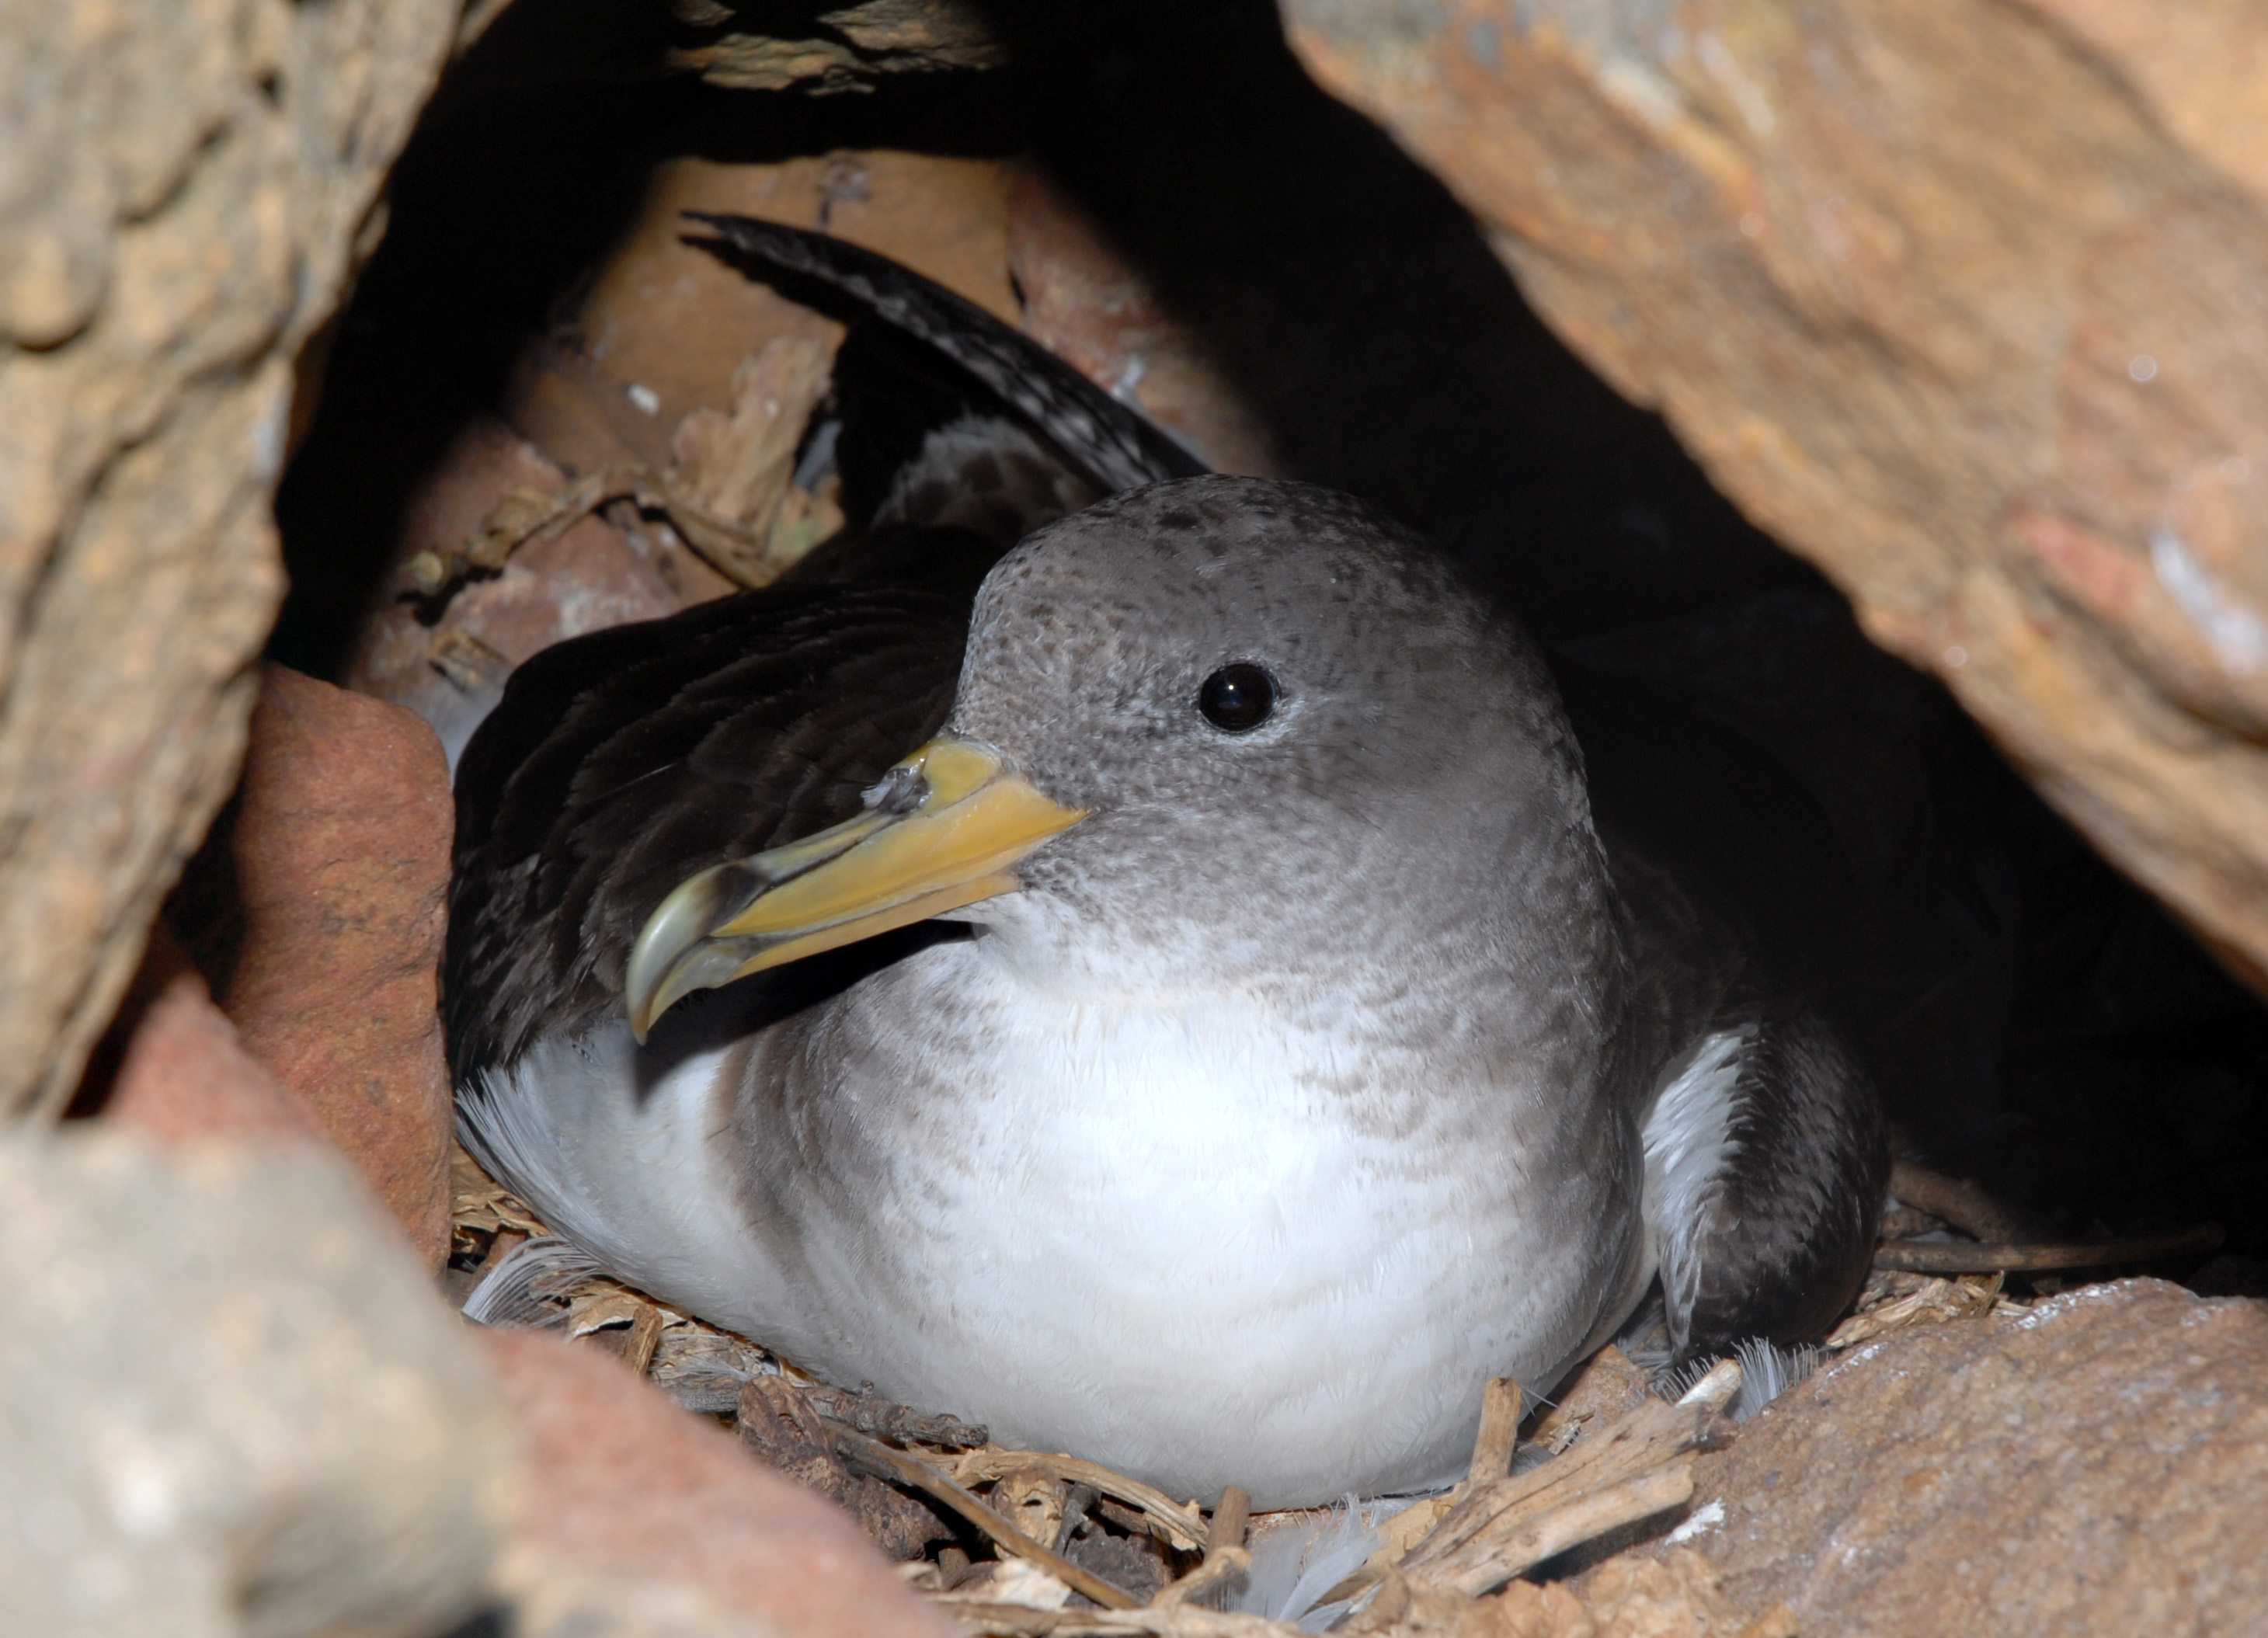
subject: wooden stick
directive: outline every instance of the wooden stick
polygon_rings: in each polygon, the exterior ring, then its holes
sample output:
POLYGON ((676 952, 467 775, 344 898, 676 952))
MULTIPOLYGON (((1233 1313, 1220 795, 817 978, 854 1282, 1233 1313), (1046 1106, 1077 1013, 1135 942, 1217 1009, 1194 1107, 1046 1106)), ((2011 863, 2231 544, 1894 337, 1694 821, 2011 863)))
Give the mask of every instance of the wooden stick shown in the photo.
POLYGON ((1160 1590, 1148 1607, 1174 1607, 1197 1599, 1249 1569, 1250 1552, 1241 1546, 1229 1546, 1210 1552, 1201 1565, 1160 1590))
POLYGON ((1153 1533, 1160 1534, 1169 1545, 1182 1552, 1202 1551, 1208 1539, 1208 1526, 1193 1506, 1183 1506, 1154 1487, 1117 1473, 1093 1462, 1063 1454, 1021 1451, 990 1446, 968 1451, 954 1459, 951 1476, 965 1486, 993 1481, 1022 1466, 1041 1466, 1070 1482, 1086 1484, 1102 1495, 1142 1511, 1153 1521, 1153 1533))
POLYGON ((1918 1164, 1903 1159, 1893 1162, 1889 1190, 1903 1204, 1920 1208, 1980 1241, 2021 1244, 2041 1238, 2041 1224, 2030 1216, 2000 1201, 1971 1180, 1955 1179, 1918 1164))
POLYGON ((1210 1524, 1204 1562, 1162 1590, 1151 1600, 1151 1607, 1171 1607, 1201 1598, 1249 1569, 1250 1555, 1244 1544, 1249 1516, 1249 1496, 1240 1486, 1226 1486, 1213 1510, 1210 1524))
POLYGON ((1509 1473, 1524 1408, 1524 1393, 1519 1383, 1512 1377, 1498 1377, 1487 1382, 1484 1390, 1481 1420, 1469 1468, 1467 1484, 1473 1488, 1509 1473))
POLYGON ((1587 1491, 1558 1504, 1537 1509, 1515 1529, 1491 1531, 1485 1543, 1476 1542, 1458 1555, 1428 1568, 1425 1576, 1475 1597, 1485 1595, 1545 1560, 1616 1528, 1682 1505, 1692 1498, 1692 1458, 1685 1456, 1612 1485, 1587 1491))
POLYGON ((1249 1495, 1241 1487, 1231 1485, 1225 1487, 1214 1509, 1209 1524, 1206 1550, 1208 1555, 1227 1549, 1240 1548, 1244 1546, 1249 1515, 1249 1495))
POLYGON ((1852 1315, 1839 1324, 1821 1346, 1833 1351, 1845 1350, 1897 1329, 1917 1323, 1943 1323, 1991 1312, 1999 1302, 2005 1278, 1997 1274, 1990 1277, 1972 1275, 1952 1278, 1932 1277, 1918 1289, 1869 1310, 1852 1315))
POLYGON ((828 1426, 836 1441, 863 1459, 894 1472, 905 1482, 942 1501, 964 1517, 1005 1552, 1031 1561, 1069 1586, 1109 1610, 1130 1610, 1138 1607, 1138 1599, 1027 1538, 975 1494, 928 1463, 836 1422, 828 1426))
POLYGON ((2212 1252, 2225 1244, 2225 1232, 2220 1224, 2204 1224, 2158 1235, 2088 1244, 2036 1244, 1895 1241, 1877 1247, 1873 1265, 1879 1269, 1939 1274, 2064 1270, 2148 1262, 2212 1252))
POLYGON ((623 1349, 623 1361, 638 1375, 644 1376, 652 1365, 665 1324, 662 1312, 659 1307, 650 1304, 644 1305, 630 1328, 623 1349))
POLYGON ((1705 1423, 1737 1392, 1742 1376, 1737 1363, 1724 1360, 1674 1405, 1653 1399, 1573 1445, 1567 1452, 1527 1474, 1498 1479, 1476 1487, 1401 1563, 1407 1573, 1476 1594, 1489 1591, 1554 1552, 1690 1495, 1690 1453, 1705 1423), (1683 1495, 1658 1504, 1683 1484, 1683 1495), (1565 1523, 1546 1524, 1564 1512, 1565 1523))

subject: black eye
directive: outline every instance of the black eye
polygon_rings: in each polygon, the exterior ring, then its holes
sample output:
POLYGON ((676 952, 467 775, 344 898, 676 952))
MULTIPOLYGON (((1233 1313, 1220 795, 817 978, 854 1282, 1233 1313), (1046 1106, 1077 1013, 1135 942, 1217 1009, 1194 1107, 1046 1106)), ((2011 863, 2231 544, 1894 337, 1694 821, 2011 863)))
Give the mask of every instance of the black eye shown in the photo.
POLYGON ((1258 726, 1271 715, 1276 699, 1276 685, 1268 672, 1259 665, 1241 662, 1223 667, 1209 677, 1199 690, 1198 706, 1204 716, 1216 726, 1231 732, 1244 732, 1258 726))

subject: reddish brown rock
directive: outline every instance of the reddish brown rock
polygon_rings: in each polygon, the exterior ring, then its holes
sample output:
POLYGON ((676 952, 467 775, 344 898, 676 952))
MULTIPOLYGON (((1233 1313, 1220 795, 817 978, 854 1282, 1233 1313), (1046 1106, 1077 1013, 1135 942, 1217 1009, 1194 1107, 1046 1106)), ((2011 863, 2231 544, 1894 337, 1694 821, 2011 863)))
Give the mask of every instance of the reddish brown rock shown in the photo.
POLYGON ((1712 1561, 1733 1605, 1755 1611, 1785 1600, 1807 1637, 1925 1638, 1984 1631, 2046 1634, 2240 1634, 2268 1630, 2268 1303, 2242 1299, 2201 1300, 2162 1282, 2136 1280, 2089 1287, 2043 1303, 2024 1317, 1984 1318, 1904 1330, 1822 1370, 1745 1426, 1729 1451, 1699 1459, 1690 1544, 1712 1561))
POLYGON ((684 1583, 794 1638, 944 1638, 946 1627, 910 1595, 847 1515, 765 1467, 720 1428, 681 1409, 614 1362, 534 1333, 481 1332, 521 1427, 527 1455, 526 1496, 514 1541, 548 1557, 653 1582, 684 1583))
POLYGON ((208 984, 174 945, 161 923, 126 1010, 134 1022, 100 1111, 102 1120, 169 1143, 209 1139, 244 1142, 324 1142, 326 1133, 306 1103, 285 1089, 245 1047, 236 1026, 212 1001, 208 984))
MULTIPOLYGON (((409 706, 459 749, 509 668, 554 642, 619 623, 659 617, 733 588, 664 528, 618 531, 596 516, 582 518, 552 539, 534 540, 519 549, 501 574, 467 584, 453 594, 437 627, 415 601, 395 596, 384 600, 365 625, 347 678, 350 687, 409 706)), ((484 416, 470 421, 405 508, 397 564, 424 552, 444 560, 463 548, 509 490, 558 494, 568 483, 563 470, 500 418, 484 416)))
POLYGON ((232 947, 216 988, 247 1050, 312 1107, 323 1127, 402 1223, 430 1266, 439 1266, 449 1243, 448 1155, 453 1107, 436 1004, 453 819, 446 762, 431 731, 412 713, 274 666, 265 672, 226 852, 234 876, 232 947))
MULTIPOLYGON (((398 566, 427 551, 446 561, 461 549, 509 489, 558 493, 574 478, 626 464, 666 469, 688 418, 731 413, 737 370, 777 338, 807 335, 833 350, 843 327, 685 243, 685 210, 746 214, 824 230, 902 261, 1013 323, 1020 311, 1010 280, 1006 193, 1011 168, 1002 163, 887 152, 842 152, 770 165, 730 165, 684 157, 658 168, 638 218, 591 283, 569 325, 530 349, 515 370, 502 417, 475 420, 411 499, 394 556, 398 566)), ((399 598, 381 603, 364 628, 347 677, 352 687, 411 707, 434 724, 453 752, 460 747, 509 668, 549 643, 608 626, 663 615, 733 589, 660 521, 619 508, 519 547, 502 573, 458 588, 439 619, 399 598)))
POLYGON ((843 151, 770 165, 729 165, 693 158, 676 158, 656 169, 639 217, 610 261, 596 275, 573 320, 571 349, 563 342, 534 351, 516 376, 507 412, 511 421, 561 465, 578 474, 624 459, 664 466, 679 421, 696 409, 731 410, 734 369, 776 335, 792 333, 820 336, 831 349, 843 329, 685 242, 684 211, 742 214, 824 231, 901 261, 1013 324, 1019 309, 1009 279, 1005 193, 1010 168, 1001 163, 885 151, 843 151))
POLYGON ((1146 279, 1119 255, 1095 225, 1040 173, 1026 166, 1018 172, 1008 202, 1008 250, 1029 334, 1096 382, 1186 439, 1217 470, 1252 475, 1286 475, 1262 418, 1228 382, 1196 334, 1166 312, 1146 279))

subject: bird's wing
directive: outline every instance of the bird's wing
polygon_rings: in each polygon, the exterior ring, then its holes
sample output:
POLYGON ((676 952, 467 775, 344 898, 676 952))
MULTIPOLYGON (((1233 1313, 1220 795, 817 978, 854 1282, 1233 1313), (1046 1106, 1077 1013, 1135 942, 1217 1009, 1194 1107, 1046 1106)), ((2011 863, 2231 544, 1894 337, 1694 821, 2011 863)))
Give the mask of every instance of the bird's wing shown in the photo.
POLYGON ((582 1030, 619 1007, 624 963, 644 919, 671 890, 696 870, 820 830, 858 812, 861 790, 942 725, 954 692, 970 607, 968 588, 831 585, 770 588, 702 605, 666 620, 613 628, 552 647, 523 664, 468 747, 458 775, 458 827, 444 1005, 453 1067, 460 1087, 512 1061, 546 1034, 582 1030))
POLYGON ((1645 1125, 1648 1223, 1659 1238, 1668 1331, 1677 1360, 1727 1353, 1751 1338, 1790 1345, 1819 1340, 1850 1306, 1869 1267, 1888 1186, 1889 1147, 1872 1083, 1836 1030, 1808 1005, 1729 1006, 1677 1063, 1645 1125))
POLYGON ((951 702, 975 590, 990 564, 1028 530, 1121 488, 1206 469, 1172 439, 1027 337, 941 287, 880 256, 816 233, 737 217, 698 217, 717 236, 695 241, 747 273, 850 321, 835 370, 836 442, 852 527, 818 549, 782 584, 560 643, 520 665, 468 747, 457 774, 459 819, 443 1007, 459 1085, 511 1064, 544 1035, 580 1032, 619 1008, 623 966, 644 921, 671 889, 702 869, 820 830, 857 812, 860 791, 942 724, 951 702))
POLYGON ((1749 937, 1735 919, 1612 823, 1602 823, 1632 958, 1633 984, 1623 1047, 1659 1070, 1643 1122, 1646 1220, 1658 1242, 1668 1327, 1677 1360, 1727 1352, 1753 1337, 1794 1344, 1822 1336, 1857 1292, 1869 1265, 1887 1185, 1889 1150, 1876 1093, 1865 1069, 1831 1024, 1793 987, 1774 984, 1750 963, 1749 937))

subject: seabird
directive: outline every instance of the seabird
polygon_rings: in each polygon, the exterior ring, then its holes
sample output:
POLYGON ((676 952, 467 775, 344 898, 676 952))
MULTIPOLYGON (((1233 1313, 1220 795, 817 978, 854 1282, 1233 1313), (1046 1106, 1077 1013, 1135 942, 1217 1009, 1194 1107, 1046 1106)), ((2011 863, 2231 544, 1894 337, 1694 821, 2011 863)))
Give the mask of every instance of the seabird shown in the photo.
POLYGON ((1352 498, 1300 484, 1211 475, 1179 445, 1013 331, 893 263, 819 236, 736 218, 705 218, 717 254, 857 320, 838 362, 839 444, 855 526, 779 585, 557 645, 521 666, 464 754, 445 1002, 465 1142, 551 1224, 631 1282, 838 1381, 988 1424, 1003 1442, 1079 1453, 1189 1497, 1241 1484, 1264 1507, 1422 1488, 1462 1471, 1486 1378, 1507 1375, 1543 1393, 1623 1324, 1658 1274, 1680 1354, 1818 1333, 1855 1292, 1874 1239, 1888 1162, 1871 1090, 1830 1026, 1755 982, 1737 939, 1599 821, 1550 671, 1518 623, 1436 548, 1352 498))

